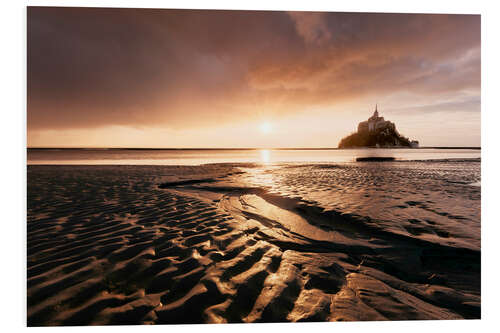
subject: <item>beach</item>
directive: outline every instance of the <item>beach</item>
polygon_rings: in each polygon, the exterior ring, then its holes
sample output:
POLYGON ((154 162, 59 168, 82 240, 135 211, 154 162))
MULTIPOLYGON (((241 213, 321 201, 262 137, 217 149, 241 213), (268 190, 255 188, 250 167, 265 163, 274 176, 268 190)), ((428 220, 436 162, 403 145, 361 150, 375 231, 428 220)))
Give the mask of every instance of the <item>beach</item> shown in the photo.
MULTIPOLYGON (((20 77, 26 81, 21 109, 27 112, 22 119, 21 152, 13 159, 22 161, 26 184, 26 215, 21 254, 26 274, 16 278, 27 284, 23 318, 28 326, 70 326, 210 324, 261 323, 457 320, 476 320, 489 316, 482 302, 496 297, 482 291, 482 250, 491 253, 482 243, 482 190, 496 189, 490 178, 482 178, 482 142, 492 142, 483 136, 482 74, 483 10, 398 10, 314 8, 259 8, 259 4, 246 8, 169 8, 24 6, 23 11, 23 73, 20 77)), ((496 168, 487 157, 485 171, 496 168)))
POLYGON ((28 165, 27 261, 27 313, 29 326, 66 325, 153 324, 317 321, 409 320, 480 318, 480 159, 466 160, 414 161, 363 163, 293 163, 261 164, 257 163, 209 164, 196 166, 84 165, 28 165))

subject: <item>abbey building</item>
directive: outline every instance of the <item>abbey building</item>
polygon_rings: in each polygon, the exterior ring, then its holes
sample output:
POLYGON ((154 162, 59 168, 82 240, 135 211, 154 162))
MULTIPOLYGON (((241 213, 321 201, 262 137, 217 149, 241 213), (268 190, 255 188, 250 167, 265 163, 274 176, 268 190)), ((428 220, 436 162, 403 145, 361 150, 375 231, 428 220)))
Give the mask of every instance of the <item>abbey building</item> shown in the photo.
POLYGON ((359 133, 368 131, 369 132, 386 127, 395 130, 395 124, 389 121, 384 120, 384 117, 380 117, 377 108, 377 104, 373 115, 366 121, 360 122, 358 126, 358 131, 359 133))

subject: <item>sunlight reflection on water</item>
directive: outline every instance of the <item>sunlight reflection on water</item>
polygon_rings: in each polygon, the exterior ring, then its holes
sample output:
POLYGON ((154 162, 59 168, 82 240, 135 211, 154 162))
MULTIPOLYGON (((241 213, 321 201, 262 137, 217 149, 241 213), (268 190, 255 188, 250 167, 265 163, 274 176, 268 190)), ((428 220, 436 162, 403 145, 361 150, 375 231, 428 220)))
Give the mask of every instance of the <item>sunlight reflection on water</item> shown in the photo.
POLYGON ((261 150, 260 153, 262 163, 267 164, 270 162, 270 151, 268 150, 261 150))
POLYGON ((71 149, 67 150, 57 149, 28 149, 27 156, 27 164, 73 164, 96 165, 102 164, 119 165, 197 165, 211 163, 260 163, 264 164, 279 163, 334 163, 355 162, 357 157, 376 156, 391 156, 399 160, 417 160, 459 158, 480 158, 481 151, 468 149, 378 149, 314 150, 299 149, 295 150, 251 149, 233 150, 199 150, 195 149, 177 150, 132 150, 123 149, 115 150, 71 149))

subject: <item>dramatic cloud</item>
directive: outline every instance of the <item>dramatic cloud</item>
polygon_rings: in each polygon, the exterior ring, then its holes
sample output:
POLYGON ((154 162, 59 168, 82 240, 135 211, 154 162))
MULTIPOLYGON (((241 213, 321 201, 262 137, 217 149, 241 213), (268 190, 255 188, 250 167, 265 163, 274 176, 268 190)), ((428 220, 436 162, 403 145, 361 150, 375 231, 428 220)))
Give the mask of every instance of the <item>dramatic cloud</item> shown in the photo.
MULTIPOLYGON (((366 116, 375 101, 382 102, 389 115, 420 114, 426 117, 443 113, 468 112, 477 122, 472 129, 470 117, 463 130, 478 130, 479 124, 480 96, 480 15, 448 15, 290 12, 121 9, 29 7, 28 15, 28 145, 56 144, 57 139, 44 140, 53 131, 89 131, 116 126, 140 129, 154 128, 167 133, 187 133, 250 122, 265 118, 279 119, 298 118, 307 115, 325 117, 324 122, 349 119, 352 124, 366 116)), ((470 144, 479 144, 479 131, 470 144)), ((346 134, 341 131, 329 140, 346 134)), ((203 146, 204 139, 200 137, 198 145, 203 146)), ((244 144, 236 139, 234 145, 244 144)), ((189 138, 194 146, 197 140, 189 138)), ((132 141, 122 145, 134 145, 132 141)), ((326 146, 318 141, 317 146, 326 146)))
POLYGON ((289 12, 290 17, 294 20, 297 32, 302 37, 303 37, 306 43, 315 43, 319 44, 326 43, 331 37, 331 33, 328 27, 326 17, 327 19, 327 13, 319 12, 314 12, 310 13, 304 12, 289 12))

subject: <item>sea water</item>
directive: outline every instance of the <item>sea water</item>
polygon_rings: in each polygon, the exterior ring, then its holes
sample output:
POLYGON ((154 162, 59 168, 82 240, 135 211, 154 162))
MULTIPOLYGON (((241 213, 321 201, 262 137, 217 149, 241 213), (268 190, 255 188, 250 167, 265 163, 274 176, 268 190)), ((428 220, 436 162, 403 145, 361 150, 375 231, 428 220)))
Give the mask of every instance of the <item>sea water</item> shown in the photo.
POLYGON ((480 158, 481 151, 477 149, 424 149, 289 149, 285 150, 267 149, 27 149, 27 164, 73 164, 96 165, 198 165, 212 163, 262 163, 309 162, 313 163, 334 162, 354 162, 357 157, 393 157, 397 160, 432 160, 480 158))

